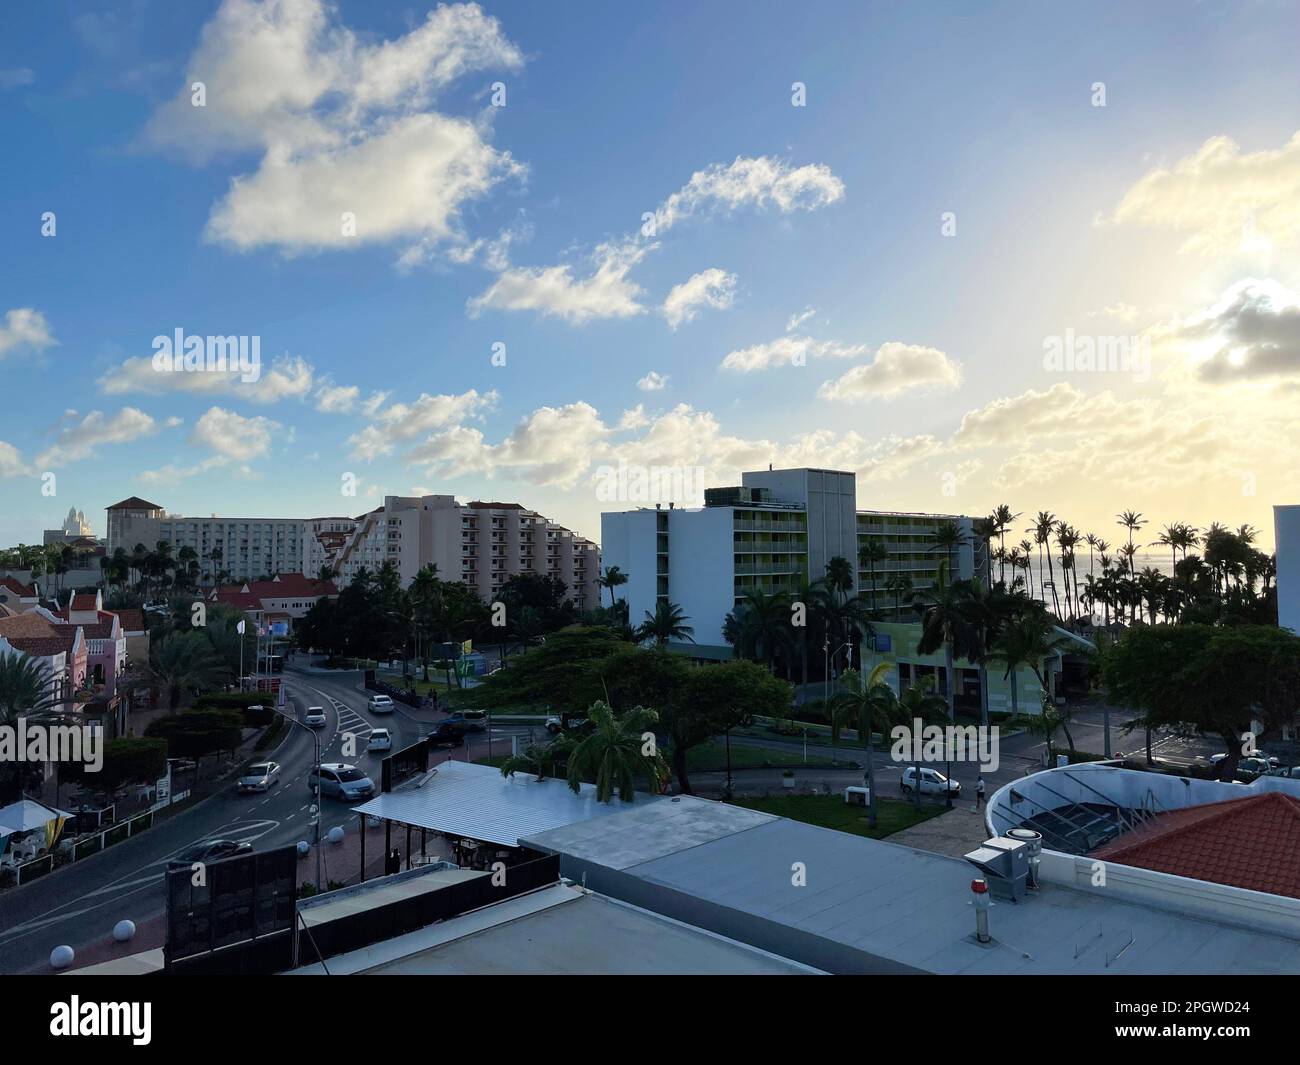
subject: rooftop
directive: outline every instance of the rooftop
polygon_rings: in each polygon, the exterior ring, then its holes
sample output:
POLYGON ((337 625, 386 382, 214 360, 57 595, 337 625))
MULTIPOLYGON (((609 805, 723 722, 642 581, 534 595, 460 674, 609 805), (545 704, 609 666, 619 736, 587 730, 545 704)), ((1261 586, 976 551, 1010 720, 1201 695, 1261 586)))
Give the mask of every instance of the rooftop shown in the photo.
POLYGON ((158 504, 152 503, 137 496, 132 496, 106 508, 108 510, 155 510, 160 511, 164 509, 158 504))
POLYGON ((1202 805, 1158 815, 1149 823, 1093 852, 1095 858, 1189 878, 1293 897, 1300 898, 1300 800, 1277 791, 1202 805))

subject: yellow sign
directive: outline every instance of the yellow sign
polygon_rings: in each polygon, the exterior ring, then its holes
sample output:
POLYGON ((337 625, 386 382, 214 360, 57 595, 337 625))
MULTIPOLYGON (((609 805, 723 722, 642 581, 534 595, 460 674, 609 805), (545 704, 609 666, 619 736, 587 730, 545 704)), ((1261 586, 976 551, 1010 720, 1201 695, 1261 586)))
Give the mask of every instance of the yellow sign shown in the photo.
POLYGON ((472 639, 463 642, 462 647, 462 653, 469 654, 473 652, 473 642, 472 639))

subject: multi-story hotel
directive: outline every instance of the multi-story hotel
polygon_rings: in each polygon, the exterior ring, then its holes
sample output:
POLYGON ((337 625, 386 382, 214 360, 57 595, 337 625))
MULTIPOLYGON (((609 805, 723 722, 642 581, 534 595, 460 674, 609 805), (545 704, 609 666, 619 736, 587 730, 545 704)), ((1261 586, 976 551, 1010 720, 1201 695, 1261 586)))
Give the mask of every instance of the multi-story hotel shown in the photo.
POLYGON ((423 565, 434 564, 443 579, 458 579, 475 588, 487 602, 496 599, 508 577, 521 573, 557 577, 565 583, 575 604, 582 610, 599 605, 600 554, 597 545, 518 503, 484 502, 457 503, 451 495, 415 497, 387 496, 383 506, 357 519, 352 534, 336 552, 332 564, 344 584, 363 567, 373 570, 387 560, 397 565, 404 584, 408 584, 423 565))
POLYGON ((170 543, 174 558, 182 547, 192 547, 203 562, 204 573, 226 570, 234 580, 241 581, 281 572, 302 572, 306 522, 294 518, 192 517, 168 514, 158 505, 137 497, 131 497, 107 508, 107 554, 112 555, 119 546, 130 554, 138 543, 152 551, 159 542, 170 543))
POLYGON ((465 581, 487 601, 495 600, 509 576, 529 573, 560 578, 580 610, 599 605, 600 553, 596 544, 518 503, 477 502, 459 505, 451 495, 416 497, 386 496, 383 506, 357 517, 287 518, 194 518, 168 514, 158 505, 134 496, 107 508, 108 553, 122 546, 129 554, 138 543, 152 550, 160 540, 172 544, 173 554, 190 545, 204 561, 204 572, 229 571, 234 582, 242 582, 268 575, 298 573, 315 578, 326 565, 346 584, 362 568, 374 571, 386 561, 395 563, 405 586, 425 564, 436 564, 442 579, 465 581), (213 560, 213 548, 220 549, 220 560, 213 560))
POLYGON ((769 593, 792 590, 801 580, 821 578, 831 557, 844 557, 855 569, 855 589, 870 597, 873 568, 859 561, 862 548, 872 540, 884 545, 888 555, 874 564, 875 586, 882 610, 888 607, 887 580, 904 572, 918 591, 930 586, 948 553, 935 549, 934 534, 941 521, 953 521, 964 534, 965 543, 953 549, 953 576, 970 578, 983 564, 986 546, 975 537, 972 518, 962 516, 857 510, 855 473, 802 468, 743 473, 741 486, 708 489, 704 508, 660 508, 602 513, 602 562, 619 568, 629 578, 618 594, 626 598, 634 625, 663 598, 677 604, 690 619, 699 654, 726 649, 722 634, 725 616, 755 588, 769 593))

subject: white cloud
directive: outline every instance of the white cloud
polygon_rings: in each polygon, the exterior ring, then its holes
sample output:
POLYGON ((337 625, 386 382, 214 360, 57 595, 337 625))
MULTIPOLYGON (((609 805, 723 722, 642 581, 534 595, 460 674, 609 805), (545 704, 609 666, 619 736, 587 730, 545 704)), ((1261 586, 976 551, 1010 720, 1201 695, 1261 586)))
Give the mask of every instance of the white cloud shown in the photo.
POLYGON ((300 357, 286 355, 275 359, 269 367, 264 367, 257 381, 243 381, 239 371, 194 370, 190 371, 160 371, 155 369, 150 356, 128 358, 100 378, 98 384, 105 394, 141 393, 154 395, 179 392, 210 396, 230 396, 262 404, 274 403, 286 398, 305 398, 311 391, 315 378, 315 370, 311 363, 300 357))
POLYGON ((963 375, 959 364, 935 348, 889 342, 879 348, 871 362, 854 367, 837 379, 825 382, 819 390, 819 397, 833 400, 858 401, 878 398, 891 399, 909 391, 927 389, 954 389, 960 385, 963 375))
POLYGON ((38 352, 56 343, 48 323, 43 313, 31 308, 17 308, 6 311, 3 324, 0 324, 0 359, 10 352, 25 348, 38 352))
POLYGON ((668 375, 658 373, 657 371, 651 370, 647 374, 637 381, 637 388, 646 392, 660 391, 666 388, 668 379, 668 375))
POLYGON ((274 437, 283 427, 277 423, 261 416, 246 417, 229 410, 214 406, 208 409, 197 421, 189 437, 190 444, 199 449, 207 449, 218 459, 246 462, 269 454, 274 437))
POLYGON ((17 448, 7 442, 0 440, 0 479, 23 475, 30 472, 17 448))
POLYGON ((369 415, 374 421, 349 438, 354 458, 371 458, 392 453, 396 442, 407 442, 427 433, 459 425, 468 419, 480 416, 495 407, 498 397, 495 391, 482 393, 472 389, 460 394, 421 395, 411 404, 395 403, 383 408, 377 402, 369 415))
POLYGON ((503 36, 499 23, 473 4, 442 6, 428 14, 425 22, 398 39, 368 44, 334 20, 334 9, 319 0, 225 0, 204 29, 188 63, 182 91, 153 115, 146 132, 153 144, 180 151, 199 163, 236 153, 261 152, 257 170, 234 178, 226 195, 213 208, 205 236, 244 251, 270 244, 289 254, 405 239, 427 250, 437 242, 463 239, 457 229, 460 210, 506 177, 524 173, 508 153, 496 151, 486 142, 487 114, 477 124, 434 111, 436 94, 458 79, 488 69, 520 69, 523 54, 503 36), (193 107, 191 85, 205 85, 206 106, 193 107), (355 216, 355 235, 344 234, 343 214, 355 216))
POLYGON ((357 386, 340 386, 324 383, 315 391, 315 405, 317 410, 324 413, 351 413, 359 397, 360 391, 357 386))
POLYGON ((1121 301, 1088 313, 1087 317, 1091 319, 1098 318, 1117 320, 1127 324, 1134 322, 1140 313, 1139 308, 1121 301))
POLYGON ((1225 136, 1211 137, 1195 152, 1169 167, 1159 167, 1147 173, 1126 192, 1113 215, 1114 223, 1163 228, 1187 234, 1182 250, 1209 255, 1276 245, 1290 247, 1300 244, 1300 133, 1296 134, 1283 148, 1243 154, 1237 143, 1225 136))
POLYGON ((694 275, 688 280, 673 287, 662 305, 662 311, 671 329, 676 329, 680 324, 694 320, 700 308, 728 309, 734 300, 737 276, 719 268, 711 268, 694 275))
POLYGON ((864 345, 846 345, 833 341, 819 341, 807 336, 783 336, 773 341, 730 352, 721 363, 722 368, 740 372, 752 372, 782 365, 805 365, 809 358, 852 358, 865 354, 869 349, 864 345))
POLYGON ((844 183, 824 164, 809 164, 793 169, 783 160, 766 157, 738 157, 729 164, 717 163, 695 172, 685 186, 670 196, 656 211, 656 223, 659 230, 666 230, 684 218, 711 211, 729 212, 747 206, 761 208, 773 207, 784 214, 797 210, 815 210, 838 201, 844 194, 844 183))
POLYGON ((58 433, 54 444, 36 458, 36 466, 46 468, 64 465, 94 456, 100 446, 129 443, 157 432, 158 425, 152 417, 136 408, 127 406, 111 417, 98 410, 89 412, 83 419, 66 424, 58 433))
POLYGON ((575 279, 569 265, 558 265, 541 268, 516 267, 504 271, 484 293, 468 302, 468 312, 475 317, 485 308, 513 311, 528 310, 578 323, 594 319, 629 317, 645 313, 646 308, 637 301, 642 289, 628 278, 628 273, 645 255, 648 248, 626 242, 601 244, 592 256, 594 271, 585 278, 575 279))

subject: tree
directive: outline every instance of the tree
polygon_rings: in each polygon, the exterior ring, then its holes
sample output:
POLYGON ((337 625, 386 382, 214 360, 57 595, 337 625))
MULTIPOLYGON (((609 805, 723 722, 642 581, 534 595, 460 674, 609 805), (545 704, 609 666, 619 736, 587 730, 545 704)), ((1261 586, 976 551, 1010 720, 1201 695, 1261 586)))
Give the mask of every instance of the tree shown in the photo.
POLYGON ((867 763, 865 779, 869 797, 869 825, 876 827, 876 790, 874 786, 874 730, 879 729, 885 733, 898 720, 896 695, 884 679, 892 667, 889 663, 881 663, 866 677, 854 669, 847 670, 842 677, 840 690, 831 698, 828 710, 832 716, 832 721, 841 716, 856 723, 859 735, 867 750, 867 763))
POLYGON ((947 571, 950 575, 956 571, 955 551, 969 542, 964 530, 954 520, 946 519, 938 522, 931 535, 932 539, 930 551, 945 551, 947 566, 947 571))
POLYGON ((1042 691, 1047 691, 1047 683, 1041 668, 1044 658, 1054 653, 1062 642, 1045 610, 1037 604, 1026 604, 1008 619, 991 643, 985 657, 1006 664, 1005 678, 1010 680, 1013 716, 1019 716, 1018 685, 1018 671, 1022 668, 1032 669, 1042 691))
MULTIPOLYGON (((943 698, 934 693, 934 677, 926 676, 909 686, 899 699, 897 714, 904 722, 913 723, 918 720, 924 725, 937 723, 947 715, 947 704, 943 698)), ((917 809, 921 809, 921 791, 919 784, 914 790, 917 809)), ((916 780, 920 781, 920 764, 914 762, 913 768, 916 780)))
POLYGON ((750 590, 736 611, 735 648, 737 653, 762 662, 771 672, 777 651, 789 648, 791 642, 790 603, 782 592, 770 593, 757 588, 750 590))
POLYGON ((182 693, 187 690, 194 692, 204 687, 221 684, 227 676, 226 667, 207 639, 198 633, 192 632, 173 632, 151 646, 150 663, 153 673, 169 687, 169 707, 174 709, 179 706, 182 693))
POLYGON ((587 706, 603 694, 599 672, 590 668, 593 663, 602 663, 617 651, 629 647, 607 628, 574 626, 549 635, 545 642, 528 655, 515 660, 510 669, 499 671, 485 678, 475 689, 476 704, 485 708, 517 706, 545 706, 557 712, 571 712, 587 706))
POLYGON ((665 646, 671 640, 684 640, 694 643, 693 628, 685 623, 691 619, 684 614, 679 606, 665 599, 658 599, 654 613, 646 612, 644 622, 636 629, 636 636, 639 641, 655 640, 658 645, 665 646))
POLYGON ((876 616, 877 602, 876 565, 887 560, 889 552, 885 544, 877 540, 869 540, 859 549, 859 560, 862 565, 868 568, 871 587, 870 598, 871 616, 876 616))
POLYGON ((40 714, 55 710, 61 705, 51 673, 42 661, 19 653, 0 656, 0 724, 10 724, 20 716, 40 714))
POLYGON ((579 794, 584 775, 591 777, 595 785, 597 802, 608 803, 616 792, 622 802, 633 802, 636 780, 645 777, 650 792, 657 792, 666 767, 650 730, 659 718, 656 711, 638 706, 617 718, 606 703, 598 700, 589 707, 586 717, 592 726, 591 732, 577 743, 568 757, 568 783, 572 791, 579 794))
POLYGON ((104 745, 103 762, 99 772, 91 772, 85 762, 59 763, 58 778, 60 785, 80 781, 97 791, 101 790, 111 794, 124 786, 134 783, 151 784, 166 774, 168 745, 164 739, 131 737, 112 740, 104 745))
POLYGON ((169 755, 173 757, 187 757, 198 761, 206 754, 236 750, 240 744, 243 715, 238 710, 208 709, 190 711, 154 720, 145 730, 146 737, 166 740, 169 755))
POLYGON ((615 607, 615 600, 614 589, 628 583, 628 575, 622 572, 618 566, 609 566, 604 569, 603 573, 597 580, 598 586, 609 590, 611 598, 611 608, 615 607))
POLYGON ((739 659, 714 665, 684 668, 684 680, 674 695, 660 707, 660 723, 670 741, 673 772, 683 793, 692 793, 687 771, 687 756, 690 749, 734 728, 743 726, 758 715, 778 719, 788 714, 793 698, 792 686, 755 663, 739 659))
POLYGON ((919 654, 930 654, 943 647, 945 655, 949 717, 955 721, 955 701, 956 685, 954 663, 955 656, 961 655, 974 659, 978 657, 974 632, 969 622, 967 600, 962 590, 946 580, 946 563, 940 562, 935 586, 918 594, 917 602, 922 611, 922 631, 918 646, 919 654))
POLYGON ((830 591, 840 597, 841 602, 846 601, 855 584, 853 564, 847 559, 842 556, 834 556, 827 561, 825 568, 825 584, 830 591))
POLYGON ((1102 656, 1102 676, 1111 699, 1142 712, 1139 722, 1148 728, 1184 724, 1222 739, 1227 754, 1218 767, 1221 779, 1232 779, 1254 721, 1267 730, 1293 725, 1300 710, 1300 636, 1270 625, 1224 627, 1196 624, 1135 626, 1105 650, 1102 656))

